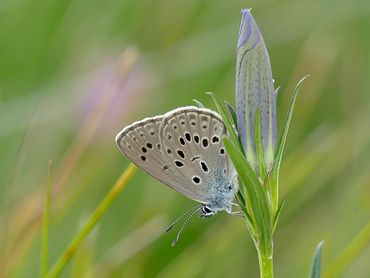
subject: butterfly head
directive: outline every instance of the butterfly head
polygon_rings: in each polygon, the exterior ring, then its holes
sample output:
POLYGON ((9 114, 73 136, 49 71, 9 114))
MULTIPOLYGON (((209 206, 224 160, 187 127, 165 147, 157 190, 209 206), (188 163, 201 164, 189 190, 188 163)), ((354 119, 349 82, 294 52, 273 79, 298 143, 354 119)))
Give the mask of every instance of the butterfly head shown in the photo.
POLYGON ((203 204, 201 209, 200 212, 200 216, 203 217, 210 217, 216 214, 218 212, 213 210, 210 207, 204 204, 203 204))

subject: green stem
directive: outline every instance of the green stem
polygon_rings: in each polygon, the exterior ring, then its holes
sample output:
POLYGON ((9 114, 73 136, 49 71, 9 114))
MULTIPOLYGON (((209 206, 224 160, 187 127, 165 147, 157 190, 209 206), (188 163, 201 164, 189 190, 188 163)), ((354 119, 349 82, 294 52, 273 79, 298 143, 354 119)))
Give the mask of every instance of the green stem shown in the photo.
POLYGON ((106 211, 118 195, 118 194, 127 183, 129 179, 133 176, 137 169, 135 165, 131 164, 129 166, 114 185, 91 215, 81 230, 77 233, 68 247, 58 259, 47 274, 47 278, 57 277, 75 253, 82 242, 96 225, 102 216, 106 211))
POLYGON ((270 254, 266 254, 266 252, 257 246, 257 250, 259 262, 260 274, 260 278, 273 278, 273 254, 271 250, 270 254))

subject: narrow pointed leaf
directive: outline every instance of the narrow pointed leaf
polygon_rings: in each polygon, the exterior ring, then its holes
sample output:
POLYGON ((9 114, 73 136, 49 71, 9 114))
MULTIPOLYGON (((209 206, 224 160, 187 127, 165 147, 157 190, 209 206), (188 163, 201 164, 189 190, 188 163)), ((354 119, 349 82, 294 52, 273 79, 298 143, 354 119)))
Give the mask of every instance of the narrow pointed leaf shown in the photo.
POLYGON ((280 217, 281 212, 284 206, 286 199, 285 197, 280 204, 275 214, 273 224, 273 231, 275 231, 278 221, 280 217))
POLYGON ((229 102, 225 101, 224 100, 226 107, 227 107, 230 114, 234 123, 235 128, 237 129, 237 116, 235 110, 231 104, 229 102))
POLYGON ((205 107, 201 102, 196 99, 193 99, 193 101, 196 105, 197 107, 201 108, 205 108, 205 107))
POLYGON ((231 139, 224 138, 223 142, 229 156, 232 161, 240 179, 246 189, 251 206, 252 210, 252 215, 250 216, 254 219, 257 229, 258 237, 262 246, 265 251, 270 252, 272 251, 272 237, 272 223, 267 201, 266 197, 258 178, 251 167, 248 163, 240 149, 232 143, 231 139))
POLYGON ((237 200, 239 204, 241 204, 244 208, 246 204, 246 202, 241 192, 239 190, 236 195, 237 200))
POLYGON ((215 95, 211 92, 207 92, 206 94, 210 95, 212 98, 220 115, 221 116, 228 131, 229 135, 235 145, 240 146, 239 140, 237 135, 233 127, 233 121, 221 104, 220 102, 215 95))
POLYGON ((292 96, 290 104, 286 118, 284 128, 278 144, 275 151, 274 160, 274 166, 272 172, 270 176, 271 180, 269 182, 272 190, 272 194, 273 202, 276 206, 278 203, 278 181, 281 162, 284 149, 292 117, 296 100, 299 92, 304 80, 309 76, 307 75, 300 80, 296 86, 292 96))
POLYGON ((316 248, 313 259, 309 276, 309 278, 321 278, 321 263, 322 247, 324 242, 322 241, 321 241, 316 248))

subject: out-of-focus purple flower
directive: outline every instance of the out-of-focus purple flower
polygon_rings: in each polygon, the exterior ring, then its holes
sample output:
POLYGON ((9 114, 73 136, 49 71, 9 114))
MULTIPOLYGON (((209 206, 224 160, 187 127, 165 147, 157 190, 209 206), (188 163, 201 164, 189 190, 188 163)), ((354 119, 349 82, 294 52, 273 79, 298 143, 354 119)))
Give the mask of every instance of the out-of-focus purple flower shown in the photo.
POLYGON ((258 107, 261 113, 262 142, 265 162, 268 170, 272 167, 276 142, 277 131, 276 114, 276 101, 269 56, 261 34, 258 27, 251 14, 250 9, 242 9, 242 18, 238 37, 237 52, 236 81, 236 99, 239 137, 248 160, 254 168, 257 163, 256 152, 254 140, 254 132, 255 114, 258 107))

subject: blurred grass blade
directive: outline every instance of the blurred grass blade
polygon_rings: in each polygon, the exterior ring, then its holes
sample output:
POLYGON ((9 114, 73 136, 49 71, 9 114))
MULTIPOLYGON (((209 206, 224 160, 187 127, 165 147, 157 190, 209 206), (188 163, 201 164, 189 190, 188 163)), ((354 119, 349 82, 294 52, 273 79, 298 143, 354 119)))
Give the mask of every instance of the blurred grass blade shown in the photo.
POLYGON ((370 220, 363 229, 359 233, 349 245, 334 261, 327 269, 324 273, 324 277, 327 278, 338 277, 363 250, 369 245, 370 241, 370 220))
POLYGON ((222 106, 220 102, 215 95, 211 92, 207 92, 206 94, 210 95, 212 98, 215 104, 218 111, 222 118, 230 136, 233 143, 234 144, 241 148, 238 137, 232 124, 233 121, 225 110, 222 106))
POLYGON ((280 204, 275 214, 273 222, 273 231, 275 231, 276 227, 277 224, 280 217, 280 215, 286 201, 286 198, 284 198, 282 202, 280 204))
POLYGON ((137 169, 134 164, 130 164, 123 173, 118 180, 111 189, 105 196, 101 202, 94 211, 89 218, 86 223, 79 232, 75 235, 70 244, 63 253, 57 260, 48 273, 46 277, 50 278, 55 277, 62 271, 65 266, 71 259, 84 239, 88 236, 91 231, 96 225, 102 216, 107 210, 123 188, 132 177, 135 173, 137 169))
POLYGON ((43 215, 42 230, 41 251, 41 277, 46 277, 46 276, 48 269, 48 240, 49 230, 50 208, 51 193, 52 183, 52 161, 49 161, 48 166, 48 178, 45 195, 44 208, 43 215))
POLYGON ((321 278, 321 261, 322 247, 324 242, 322 241, 317 245, 313 259, 309 276, 309 278, 321 278))
POLYGON ((237 117, 236 112, 234 108, 229 102, 225 100, 226 101, 224 101, 227 108, 234 123, 234 125, 237 131, 237 117))
POLYGON ((232 161, 240 179, 241 179, 248 193, 248 197, 250 201, 252 209, 251 215, 254 219, 258 230, 258 234, 260 242, 264 250, 272 251, 272 246, 269 246, 272 241, 272 234, 271 219, 267 201, 261 185, 258 178, 240 150, 228 138, 224 138, 223 142, 229 156, 232 161))
MULTIPOLYGON (((70 272, 69 278, 81 278, 98 277, 93 275, 94 263, 95 252, 99 230, 100 226, 98 224, 86 238, 77 251, 71 263, 70 272)), ((79 227, 80 229, 80 224, 79 227)))
POLYGON ((198 108, 204 108, 206 107, 202 104, 204 103, 202 103, 196 99, 193 99, 193 101, 196 105, 198 108))
MULTIPOLYGON (((262 139, 261 127, 262 129, 261 120, 261 112, 259 108, 257 108, 255 116, 254 131, 255 138, 254 139, 256 147, 257 160, 258 164, 260 179, 265 180, 266 171, 266 167, 264 157, 264 153, 262 139)), ((265 186, 265 189, 267 189, 267 186, 265 186)))
POLYGON ((272 192, 273 204, 278 204, 278 181, 281 162, 284 149, 293 113, 296 100, 301 87, 304 80, 310 75, 307 75, 300 80, 296 86, 292 96, 287 115, 285 121, 285 123, 282 134, 276 148, 274 156, 274 164, 271 175, 272 182, 271 187, 272 192))

